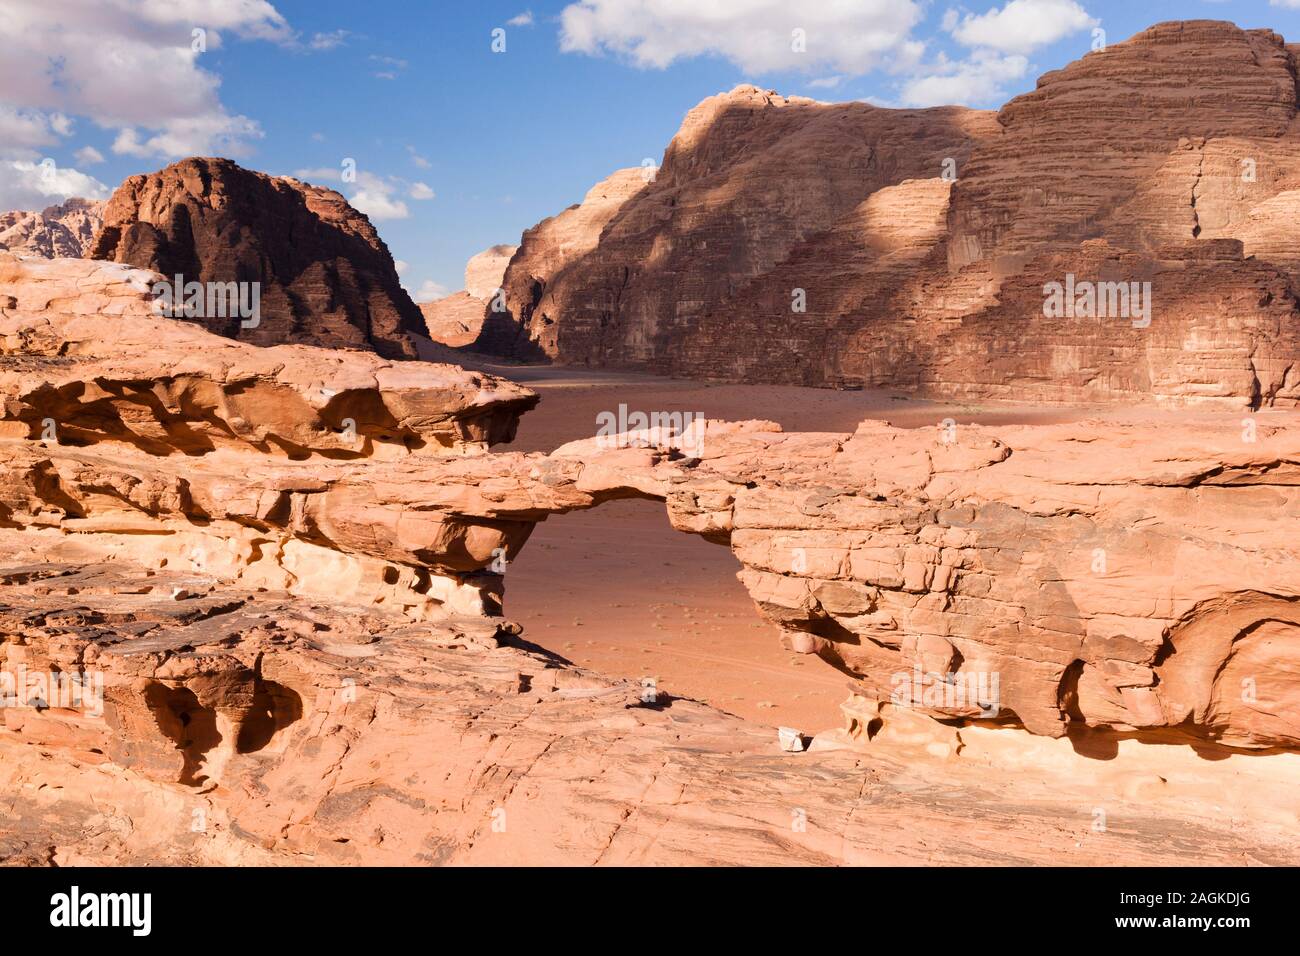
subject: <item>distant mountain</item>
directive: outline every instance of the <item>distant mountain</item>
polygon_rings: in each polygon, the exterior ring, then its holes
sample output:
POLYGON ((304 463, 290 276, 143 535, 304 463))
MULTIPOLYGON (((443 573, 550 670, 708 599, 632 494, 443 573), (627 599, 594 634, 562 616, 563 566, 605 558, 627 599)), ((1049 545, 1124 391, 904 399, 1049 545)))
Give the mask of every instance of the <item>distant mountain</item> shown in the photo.
POLYGON ((40 256, 46 258, 84 258, 102 221, 103 202, 70 197, 63 203, 50 206, 39 212, 19 211, 0 213, 0 248, 19 254, 40 256))
POLYGON ((473 344, 480 335, 484 322, 500 292, 505 269, 518 247, 509 245, 495 245, 471 257, 465 268, 465 289, 447 296, 420 304, 430 340, 455 348, 473 344))
POLYGON ((258 345, 293 343, 372 349, 389 358, 415 358, 416 345, 409 335, 425 332, 421 314, 399 282, 393 259, 368 218, 351 206, 340 193, 286 177, 276 178, 243 168, 227 159, 194 157, 151 174, 129 177, 104 205, 103 226, 89 253, 91 258, 111 260, 159 272, 170 279, 179 274, 186 281, 260 283, 259 324, 250 328, 238 318, 204 320, 209 330, 258 345))

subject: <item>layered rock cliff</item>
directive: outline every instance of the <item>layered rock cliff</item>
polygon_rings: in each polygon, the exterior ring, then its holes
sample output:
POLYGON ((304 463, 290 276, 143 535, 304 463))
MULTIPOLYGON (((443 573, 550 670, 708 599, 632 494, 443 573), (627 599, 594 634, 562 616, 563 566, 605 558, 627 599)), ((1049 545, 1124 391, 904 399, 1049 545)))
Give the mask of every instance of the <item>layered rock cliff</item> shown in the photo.
POLYGON ((581 202, 525 231, 513 261, 518 260, 519 266, 512 270, 508 264, 502 279, 505 310, 488 312, 474 345, 477 350, 525 358, 533 358, 556 354, 554 338, 558 331, 549 313, 541 304, 550 285, 594 250, 605 228, 632 197, 642 195, 657 171, 643 168, 627 168, 616 172, 591 188, 581 202))
POLYGON ((413 358, 418 353, 409 333, 424 334, 424 325, 418 309, 401 286, 389 251, 367 218, 349 205, 340 193, 287 178, 275 178, 242 168, 226 159, 189 158, 152 174, 129 177, 104 205, 102 226, 89 255, 161 273, 170 281, 181 275, 183 283, 259 283, 261 319, 255 324, 230 316, 204 316, 204 325, 216 333, 264 346, 292 343, 371 349, 389 358, 413 358))
POLYGON ((1294 51, 1277 34, 1213 20, 1160 24, 1041 78, 1037 89, 992 114, 960 110, 883 110, 861 104, 822 104, 741 87, 692 110, 667 151, 657 177, 586 229, 573 256, 554 254, 541 227, 525 239, 505 278, 509 314, 480 337, 479 347, 512 355, 534 350, 561 363, 622 367, 751 383, 889 387, 933 394, 1054 401, 1138 401, 1294 406, 1299 399, 1295 232, 1297 68, 1294 51), (1052 316, 1044 311, 1050 287, 1106 283, 1105 306, 1052 316))

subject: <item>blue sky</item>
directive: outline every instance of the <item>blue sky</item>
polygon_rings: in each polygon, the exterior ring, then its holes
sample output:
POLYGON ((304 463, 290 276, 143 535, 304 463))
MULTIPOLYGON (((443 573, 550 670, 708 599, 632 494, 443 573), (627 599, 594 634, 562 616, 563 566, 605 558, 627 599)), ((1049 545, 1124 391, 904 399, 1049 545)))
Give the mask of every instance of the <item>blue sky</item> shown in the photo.
POLYGON ((745 82, 830 101, 862 99, 893 106, 957 102, 989 108, 1033 87, 1037 76, 1087 53, 1098 28, 1114 43, 1161 19, 1226 18, 1246 27, 1269 27, 1300 42, 1300 0, 1144 0, 1012 0, 960 3, 889 0, 517 0, 455 3, 333 0, 1 0, 0 45, 9 55, 0 64, 0 208, 36 208, 65 196, 104 193, 132 173, 151 171, 192 152, 232 156, 245 165, 275 174, 295 174, 340 189, 370 215, 403 268, 403 280, 413 292, 455 291, 467 257, 491 244, 517 242, 523 229, 579 200, 590 186, 616 169, 658 159, 687 110, 707 96, 745 82), (356 160, 356 182, 337 181, 343 160, 356 160), (504 29, 505 52, 494 52, 492 30, 504 29), (40 161, 53 159, 58 175, 40 177, 40 161), (805 30, 804 50, 793 50, 794 29, 805 30))

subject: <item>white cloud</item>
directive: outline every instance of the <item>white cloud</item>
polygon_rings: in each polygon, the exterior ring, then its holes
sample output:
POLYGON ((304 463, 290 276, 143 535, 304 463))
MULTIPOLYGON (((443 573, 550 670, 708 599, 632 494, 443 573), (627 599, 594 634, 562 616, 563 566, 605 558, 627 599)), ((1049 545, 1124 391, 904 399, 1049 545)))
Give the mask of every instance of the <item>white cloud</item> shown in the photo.
POLYGON ((922 18, 922 4, 916 0, 827 0, 799 5, 780 0, 580 0, 565 7, 561 14, 561 50, 592 55, 614 53, 643 68, 664 68, 679 59, 711 54, 724 57, 751 74, 791 69, 808 71, 827 70, 857 76, 916 53, 910 46, 909 32, 922 18), (802 36, 804 52, 797 50, 802 36))
POLYGON ((312 183, 327 182, 341 182, 341 169, 332 167, 316 167, 314 168, 304 168, 295 170, 292 175, 297 179, 312 183))
POLYGON ((951 9, 945 16, 943 26, 963 45, 1011 54, 1027 54, 1056 42, 1071 34, 1098 26, 1100 21, 1094 18, 1075 0, 1010 0, 1003 7, 978 15, 968 13, 959 19, 951 9))
POLYGON ((409 218, 409 209, 403 201, 394 199, 390 193, 375 188, 362 188, 353 194, 349 199, 352 206, 369 217, 374 222, 409 218))
POLYGON ((11 126, 15 114, 27 118, 26 140, 0 138, 0 155, 16 156, 41 129, 30 124, 33 117, 46 117, 49 129, 59 137, 67 134, 57 117, 86 117, 103 127, 120 132, 122 150, 137 155, 175 156, 218 151, 237 156, 246 151, 246 141, 257 136, 257 124, 246 117, 229 115, 218 97, 220 78, 204 67, 205 59, 221 45, 222 33, 289 44, 294 37, 283 17, 265 0, 5 0, 0 32, 0 123, 11 126), (195 38, 193 30, 207 31, 195 38))
POLYGON ((332 50, 344 44, 350 32, 344 29, 339 29, 334 31, 326 33, 319 32, 315 33, 307 44, 310 49, 322 52, 332 50))
POLYGON ((387 80, 396 80, 399 73, 407 68, 409 64, 407 60, 384 55, 373 55, 369 55, 369 60, 387 68, 375 72, 371 74, 376 78, 387 80))
POLYGON ((418 152, 414 146, 408 144, 406 147, 407 152, 410 154, 412 163, 418 167, 424 169, 430 168, 432 165, 429 160, 418 152))
POLYGON ((366 215, 373 221, 383 221, 409 218, 410 212, 404 201, 393 194, 402 188, 402 182, 392 177, 384 177, 359 170, 356 182, 358 188, 348 197, 352 206, 366 215))
POLYGON ((74 155, 78 162, 84 165, 92 165, 104 162, 104 156, 99 150, 92 146, 88 145, 77 150, 74 155))
POLYGON ((395 270, 399 276, 409 269, 409 264, 407 261, 400 259, 395 259, 394 264, 395 270))
POLYGON ((966 58, 953 60, 941 54, 935 62, 924 67, 917 66, 912 76, 902 84, 899 98, 902 105, 913 107, 948 105, 995 107, 1006 101, 1009 85, 1027 76, 1030 66, 1028 55, 1069 35, 1099 25, 1076 0, 1010 0, 1002 6, 979 15, 948 9, 942 19, 942 28, 972 51, 966 58))
POLYGON ((153 135, 142 138, 134 127, 122 128, 111 147, 114 153, 139 157, 176 157, 198 155, 242 156, 248 153, 248 140, 261 138, 263 134, 258 124, 246 117, 220 114, 175 120, 153 135))
POLYGON ((813 79, 807 83, 808 88, 821 89, 834 89, 839 87, 847 77, 840 75, 835 75, 822 78, 813 79))
POLYGON ((925 107, 947 105, 988 106, 1001 104, 1006 99, 1006 88, 1009 83, 1025 77, 1029 64, 1025 57, 1016 55, 1000 56, 990 51, 975 51, 969 59, 951 61, 941 56, 931 73, 914 77, 903 84, 900 96, 901 105, 909 107, 925 107))
POLYGON ((411 296, 416 303, 428 302, 443 298, 451 294, 450 290, 445 286, 432 280, 426 280, 411 296))
POLYGON ((111 191, 104 183, 73 168, 59 167, 51 161, 39 163, 22 160, 0 161, 0 211, 15 209, 28 210, 39 210, 73 196, 90 199, 106 199, 111 191))
POLYGON ((425 183, 409 181, 397 176, 381 175, 362 170, 357 171, 354 183, 343 182, 340 168, 330 167, 299 168, 292 173, 295 178, 312 183, 330 183, 344 193, 353 207, 377 221, 409 218, 410 210, 401 197, 402 192, 412 200, 431 200, 435 198, 435 192, 425 183))
MULTIPOLYGON (((138 13, 142 20, 161 26, 179 24, 189 27, 195 24, 202 25, 209 29, 229 29, 246 38, 288 42, 292 39, 292 32, 283 17, 268 0, 116 0, 110 4, 98 4, 104 6, 127 7, 138 13)), ((81 8, 86 5, 75 0, 60 0, 66 5, 81 8)), ((43 3, 48 10, 50 3, 43 3)))
POLYGON ((532 26, 535 22, 534 16, 531 10, 527 10, 506 21, 508 26, 519 27, 532 26))
POLYGON ((0 151, 11 156, 33 158, 36 148, 58 144, 61 136, 71 131, 66 116, 56 113, 49 113, 34 109, 13 107, 0 101, 0 151))

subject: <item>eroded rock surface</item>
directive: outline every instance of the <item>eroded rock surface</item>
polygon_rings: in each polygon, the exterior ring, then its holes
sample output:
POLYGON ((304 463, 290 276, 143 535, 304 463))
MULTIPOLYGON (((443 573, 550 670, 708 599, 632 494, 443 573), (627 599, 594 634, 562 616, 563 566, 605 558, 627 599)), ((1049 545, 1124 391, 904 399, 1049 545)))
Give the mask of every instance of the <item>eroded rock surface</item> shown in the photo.
MULTIPOLYGON (((1017 857, 988 849, 1007 827, 1085 862, 1115 862, 1116 845, 1083 841, 1093 819, 1076 768, 981 797, 989 767, 952 768, 1012 726, 1068 748, 1084 737, 1188 744, 1221 760, 1243 751, 1294 750, 1300 742, 1295 653, 1300 617, 1300 554, 1288 533, 1300 511, 1300 433, 1288 427, 1170 429, 1142 424, 904 430, 865 421, 854 434, 781 433, 771 422, 707 422, 572 443, 549 454, 485 453, 535 398, 515 385, 450 367, 298 346, 259 350, 150 313, 151 274, 110 263, 0 257, 0 383, 5 401, 0 450, 0 672, 6 676, 0 772, 11 795, 0 853, 17 862, 976 862, 1017 857), (845 675, 845 726, 813 737, 809 754, 783 752, 776 736, 707 707, 592 675, 529 649, 501 612, 508 565, 539 520, 629 496, 664 500, 674 527, 730 548, 760 612, 780 624, 793 646, 826 659, 845 675), (974 790, 925 784, 928 766, 974 790)), ((1131 820, 1121 854, 1135 863, 1172 859, 1293 861, 1295 813, 1238 820, 1206 809, 1221 792, 1177 814, 1180 850, 1170 851, 1170 820, 1139 809, 1175 775, 1146 771, 1108 804, 1113 820, 1131 820)), ((1295 784, 1234 774, 1188 778, 1191 790, 1295 784)))
POLYGON ((418 354, 409 334, 425 332, 419 311, 400 284, 390 253, 370 222, 337 192, 289 178, 275 178, 242 168, 229 160, 192 157, 154 173, 127 178, 103 207, 103 225, 90 252, 91 258, 111 260, 160 273, 170 281, 179 274, 186 283, 260 283, 261 322, 248 327, 237 317, 208 316, 203 321, 211 331, 262 346, 295 343, 374 350, 388 358, 413 358, 418 354))
POLYGON ((291 345, 259 348, 215 336, 202 328, 158 316, 150 290, 158 276, 141 270, 87 260, 33 261, 0 254, 0 379, 4 392, 3 434, 39 438, 47 427, 60 430, 59 440, 78 445, 120 441, 154 454, 201 454, 230 444, 295 457, 318 453, 347 457, 388 452, 477 450, 512 438, 519 413, 536 403, 536 395, 505 380, 447 365, 388 361, 368 352, 323 350, 291 345))
POLYGON ((64 564, 22 551, 24 534, 1 529, 0 616, 6 673, 105 674, 101 714, 47 697, 48 708, 6 702, 0 748, 6 814, 0 828, 0 861, 10 865, 167 863, 189 865, 348 864, 1030 864, 1051 860, 1088 864, 1295 864, 1293 784, 1219 761, 1206 771, 1170 763, 1170 748, 1113 761, 1069 760, 1056 751, 1034 754, 1035 774, 1011 774, 980 749, 992 745, 971 731, 961 758, 938 758, 922 747, 783 753, 772 733, 692 701, 670 698, 645 706, 637 683, 610 681, 529 652, 483 620, 413 624, 390 612, 224 587, 211 576, 112 564, 64 564), (1100 793, 1106 793, 1107 830, 1093 827, 1100 793), (1244 808, 1253 800, 1276 811, 1253 815, 1244 808))

